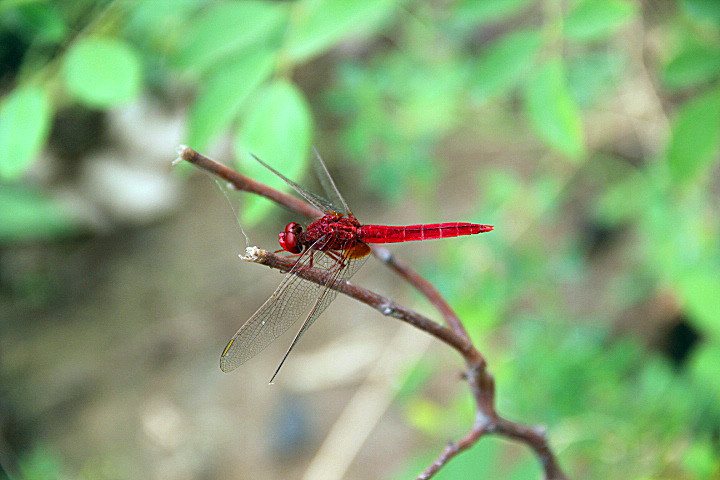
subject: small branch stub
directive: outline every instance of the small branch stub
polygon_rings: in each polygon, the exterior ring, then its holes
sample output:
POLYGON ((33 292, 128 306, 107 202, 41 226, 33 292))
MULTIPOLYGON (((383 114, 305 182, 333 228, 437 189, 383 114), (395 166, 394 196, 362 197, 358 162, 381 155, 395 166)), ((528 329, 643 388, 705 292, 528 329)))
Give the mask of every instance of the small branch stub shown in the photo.
POLYGON ((266 255, 268 252, 256 246, 251 246, 246 248, 246 251, 245 255, 238 255, 239 258, 245 261, 257 263, 260 263, 260 258, 266 255))

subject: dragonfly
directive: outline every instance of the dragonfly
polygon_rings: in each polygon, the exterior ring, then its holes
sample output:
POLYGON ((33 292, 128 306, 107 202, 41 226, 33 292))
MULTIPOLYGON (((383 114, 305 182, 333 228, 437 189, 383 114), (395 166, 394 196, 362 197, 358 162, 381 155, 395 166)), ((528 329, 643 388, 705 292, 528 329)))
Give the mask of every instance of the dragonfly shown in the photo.
POLYGON ((305 230, 298 222, 290 222, 278 236, 281 249, 274 253, 284 252, 288 259, 294 260, 280 284, 271 296, 239 329, 229 341, 221 354, 220 369, 225 372, 232 371, 259 353, 300 319, 304 320, 270 380, 271 385, 300 338, 335 298, 338 292, 330 287, 336 283, 348 280, 363 264, 371 252, 370 244, 379 244, 447 238, 493 231, 494 226, 460 222, 403 226, 369 225, 361 224, 350 210, 319 155, 315 150, 314 167, 322 186, 332 202, 303 188, 277 171, 254 155, 255 160, 281 179, 306 201, 325 214, 308 225, 305 230), (309 268, 319 269, 326 273, 322 285, 300 277, 296 273, 309 268))

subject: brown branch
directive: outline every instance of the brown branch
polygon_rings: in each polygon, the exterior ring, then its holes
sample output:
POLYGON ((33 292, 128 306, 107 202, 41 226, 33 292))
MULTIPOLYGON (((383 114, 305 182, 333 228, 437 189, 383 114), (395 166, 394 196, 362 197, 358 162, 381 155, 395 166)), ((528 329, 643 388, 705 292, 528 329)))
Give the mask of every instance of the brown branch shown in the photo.
POLYGON ((535 452, 539 459, 541 459, 546 479, 567 479, 549 447, 545 428, 541 427, 531 427, 499 418, 494 433, 511 438, 515 438, 529 445, 535 452))
POLYGON ((443 467, 452 457, 474 445, 488 430, 483 427, 482 423, 476 420, 475 424, 471 430, 463 438, 457 442, 450 442, 438 458, 424 471, 418 476, 416 480, 425 480, 429 479, 443 467))
POLYGON ((244 191, 262 196, 288 209, 299 213, 311 218, 321 217, 324 213, 305 201, 256 181, 226 166, 212 160, 189 147, 183 145, 177 148, 178 158, 186 161, 228 182, 231 188, 240 191, 244 191))
POLYGON ((433 285, 413 269, 405 262, 399 259, 388 249, 374 246, 374 252, 377 257, 390 268, 394 270, 423 294, 440 313, 449 327, 468 340, 469 336, 464 326, 458 316, 433 285))
MULTIPOLYGON (((543 466, 545 480, 567 480, 549 446, 544 430, 509 421, 499 416, 495 409, 495 385, 493 376, 488 372, 486 360, 472 343, 460 319, 433 285, 383 247, 374 247, 373 251, 378 258, 421 292, 439 310, 449 327, 444 326, 385 297, 351 283, 335 280, 330 287, 374 308, 384 315, 393 317, 406 322, 426 332, 455 349, 464 358, 466 365, 465 378, 469 384, 477 406, 475 421, 471 430, 458 442, 449 444, 435 461, 418 476, 417 480, 429 479, 457 454, 471 447, 485 434, 495 434, 518 440, 532 448, 543 466)), ((261 195, 287 208, 312 218, 322 216, 322 212, 303 201, 253 180, 200 154, 188 147, 182 146, 178 149, 179 159, 185 160, 229 182, 234 189, 261 195)), ((293 263, 285 258, 254 248, 244 259, 285 271, 289 270, 293 263)), ((309 281, 324 285, 327 279, 327 272, 313 268, 307 268, 294 273, 309 281)))
MULTIPOLYGON (((349 282, 336 279, 328 286, 337 291, 368 305, 386 316, 393 317, 410 324, 432 335, 461 352, 468 352, 474 348, 469 340, 459 335, 449 328, 438 323, 381 295, 349 282)), ((250 247, 246 256, 240 258, 284 271, 290 270, 294 264, 294 261, 267 251, 254 247, 250 247)), ((331 273, 325 270, 316 268, 304 268, 294 273, 304 279, 320 285, 326 285, 331 273)))

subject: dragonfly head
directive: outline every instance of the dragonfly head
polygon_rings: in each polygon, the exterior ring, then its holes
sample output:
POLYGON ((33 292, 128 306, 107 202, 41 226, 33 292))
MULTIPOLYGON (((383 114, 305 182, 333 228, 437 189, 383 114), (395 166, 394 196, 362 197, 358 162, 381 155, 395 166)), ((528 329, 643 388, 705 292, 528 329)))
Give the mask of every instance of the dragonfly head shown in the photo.
POLYGON ((279 243, 282 249, 294 254, 302 253, 303 245, 299 241, 298 235, 302 232, 302 226, 295 222, 291 222, 285 227, 284 232, 279 234, 279 243))

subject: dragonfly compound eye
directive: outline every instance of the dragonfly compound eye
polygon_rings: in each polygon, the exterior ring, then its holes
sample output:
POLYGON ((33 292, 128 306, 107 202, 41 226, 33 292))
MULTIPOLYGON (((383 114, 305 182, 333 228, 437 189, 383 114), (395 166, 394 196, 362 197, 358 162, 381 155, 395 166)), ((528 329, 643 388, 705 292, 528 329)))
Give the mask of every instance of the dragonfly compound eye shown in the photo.
POLYGON ((302 232, 302 228, 297 222, 290 222, 285 228, 284 232, 279 234, 279 243, 282 248, 287 251, 296 254, 301 253, 303 245, 298 242, 298 234, 302 232))

